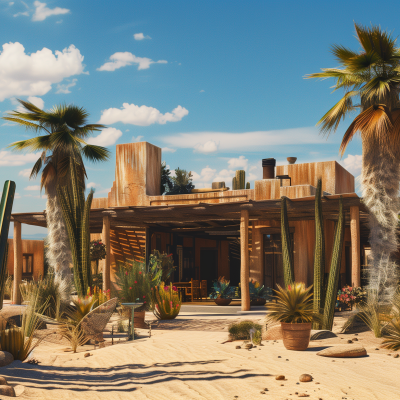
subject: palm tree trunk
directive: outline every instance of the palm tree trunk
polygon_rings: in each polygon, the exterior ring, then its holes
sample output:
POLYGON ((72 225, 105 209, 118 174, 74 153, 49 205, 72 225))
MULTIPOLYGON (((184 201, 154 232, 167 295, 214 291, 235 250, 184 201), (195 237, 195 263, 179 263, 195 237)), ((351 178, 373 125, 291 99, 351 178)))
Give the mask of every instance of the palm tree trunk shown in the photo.
POLYGON ((46 188, 47 197, 46 212, 46 218, 48 230, 48 261, 56 276, 60 278, 66 277, 70 277, 71 273, 72 258, 68 236, 61 208, 56 191, 56 186, 51 183, 46 188))
POLYGON ((370 239, 372 262, 367 271, 368 277, 368 286, 369 294, 382 303, 390 301, 397 287, 399 272, 398 268, 392 256, 398 249, 398 240, 397 235, 399 219, 398 218, 399 206, 400 158, 392 155, 382 149, 382 144, 370 140, 363 142, 363 157, 362 180, 364 204, 369 208, 370 239))

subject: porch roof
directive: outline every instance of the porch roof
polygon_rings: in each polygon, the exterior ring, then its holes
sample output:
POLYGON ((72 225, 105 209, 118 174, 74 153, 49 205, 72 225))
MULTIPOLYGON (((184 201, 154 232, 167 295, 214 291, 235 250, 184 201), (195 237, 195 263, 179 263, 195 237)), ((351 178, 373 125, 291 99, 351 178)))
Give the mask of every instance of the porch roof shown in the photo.
MULTIPOLYGON (((129 229, 149 227, 164 230, 171 230, 178 233, 193 233, 198 232, 214 234, 229 234, 239 230, 240 212, 244 209, 249 210, 249 220, 280 220, 281 199, 255 201, 251 200, 221 203, 203 203, 184 205, 140 206, 115 207, 91 209, 90 216, 90 225, 91 233, 102 233, 103 216, 110 215, 111 229, 129 229)), ((323 196, 322 201, 323 214, 326 219, 337 220, 339 199, 342 195, 347 225, 350 220, 349 214, 351 206, 360 206, 360 230, 362 240, 368 237, 367 215, 367 210, 356 193, 347 193, 349 194, 323 196)), ((289 221, 310 220, 314 219, 314 196, 300 198, 289 199, 287 204, 289 221)), ((41 212, 21 213, 13 213, 11 219, 25 224, 46 227, 46 211, 41 212)))

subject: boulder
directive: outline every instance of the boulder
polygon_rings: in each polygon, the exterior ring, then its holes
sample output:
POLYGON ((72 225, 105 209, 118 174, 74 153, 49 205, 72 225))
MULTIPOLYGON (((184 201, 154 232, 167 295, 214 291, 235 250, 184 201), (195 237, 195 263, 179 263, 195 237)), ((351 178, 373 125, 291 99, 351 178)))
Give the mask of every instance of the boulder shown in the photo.
POLYGON ((303 374, 299 377, 299 381, 302 382, 311 382, 313 379, 311 375, 307 374, 303 374))
POLYGON ((281 327, 279 324, 268 329, 262 333, 262 339, 265 340, 283 340, 283 336, 282 332, 281 327))
POLYGON ((8 385, 7 380, 2 376, 0 376, 0 385, 8 385))
POLYGON ((311 330, 311 336, 310 340, 319 340, 333 338, 337 337, 337 335, 331 331, 327 330, 311 330))
POLYGON ((367 354, 366 350, 363 346, 359 345, 353 345, 347 344, 349 345, 341 345, 330 347, 318 352, 317 355, 327 357, 346 358, 359 357, 366 356, 367 354))
POLYGON ((0 385, 0 395, 11 397, 16 397, 15 392, 13 387, 6 385, 0 385))
POLYGON ((14 361, 14 358, 12 354, 8 352, 4 351, 0 351, 0 367, 2 367, 6 366, 10 364, 14 361))

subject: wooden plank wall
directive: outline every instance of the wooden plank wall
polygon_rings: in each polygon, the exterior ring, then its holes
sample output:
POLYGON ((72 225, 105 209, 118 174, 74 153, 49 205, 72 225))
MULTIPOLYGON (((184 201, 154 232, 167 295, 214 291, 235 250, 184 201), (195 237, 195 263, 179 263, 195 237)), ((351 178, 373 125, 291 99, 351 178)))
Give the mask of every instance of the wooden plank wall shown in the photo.
POLYGON ((111 240, 112 253, 114 257, 114 262, 124 262, 129 260, 133 260, 141 262, 144 262, 145 258, 145 230, 113 229, 115 230, 111 230, 111 240))

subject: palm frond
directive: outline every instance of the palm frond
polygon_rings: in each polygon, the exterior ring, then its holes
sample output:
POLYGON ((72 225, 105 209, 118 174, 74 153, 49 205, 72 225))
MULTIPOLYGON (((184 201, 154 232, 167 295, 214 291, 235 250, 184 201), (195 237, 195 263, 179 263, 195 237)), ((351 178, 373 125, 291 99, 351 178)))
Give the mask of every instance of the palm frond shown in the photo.
POLYGON ((35 179, 36 177, 39 173, 42 167, 42 165, 43 153, 42 156, 37 160, 32 169, 31 172, 29 179, 35 179))
POLYGON ((110 157, 110 152, 107 148, 100 146, 88 144, 86 144, 82 149, 82 153, 84 157, 93 162, 104 161, 108 160, 110 157))
POLYGON ((52 162, 49 162, 43 170, 41 177, 41 183, 40 187, 41 191, 42 189, 47 187, 55 181, 57 175, 56 170, 52 162))
POLYGON ((46 135, 42 136, 37 136, 37 137, 12 143, 8 147, 18 151, 22 150, 35 151, 46 151, 51 149, 51 146, 50 135, 46 135))
POLYGON ((349 60, 354 57, 358 57, 358 53, 355 52, 341 45, 332 45, 331 51, 337 60, 342 64, 346 65, 349 60))

